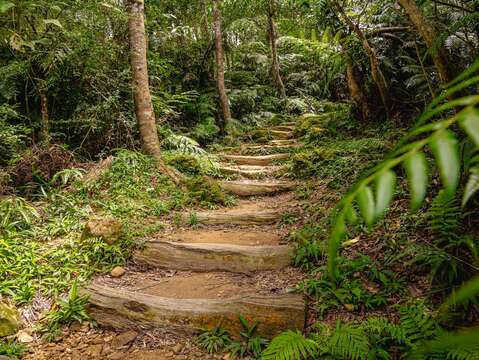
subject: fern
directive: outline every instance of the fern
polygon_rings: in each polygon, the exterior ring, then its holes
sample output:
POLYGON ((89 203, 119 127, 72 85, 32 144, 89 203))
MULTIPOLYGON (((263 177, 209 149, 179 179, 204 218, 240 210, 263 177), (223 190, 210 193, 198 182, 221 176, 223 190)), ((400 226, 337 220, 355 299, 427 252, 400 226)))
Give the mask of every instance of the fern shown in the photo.
POLYGON ((463 199, 462 203, 464 207, 469 201, 479 190, 479 154, 474 156, 470 162, 469 173, 469 177, 464 190, 463 199))
POLYGON ((403 306, 399 309, 400 317, 400 325, 404 334, 404 339, 408 345, 412 345, 418 341, 435 338, 439 332, 439 328, 434 318, 429 314, 424 306, 420 304, 414 304, 407 306, 403 306))
POLYGON ((368 338, 364 332, 360 327, 352 325, 343 325, 338 323, 336 330, 329 341, 330 351, 332 355, 343 359, 360 360, 366 359, 369 351, 369 343, 368 338))
POLYGON ((427 192, 428 180, 428 166, 425 154, 425 148, 430 147, 437 163, 444 190, 448 195, 453 196, 458 188, 461 168, 458 143, 455 133, 450 128, 457 123, 471 139, 475 147, 479 149, 479 110, 476 106, 479 102, 479 95, 472 95, 457 99, 441 104, 448 96, 479 82, 479 76, 472 76, 479 68, 479 58, 471 68, 467 70, 449 85, 451 86, 431 103, 417 121, 416 127, 407 134, 400 142, 397 149, 382 162, 372 169, 342 200, 335 209, 335 215, 329 242, 328 267, 330 277, 335 280, 337 276, 337 258, 341 244, 347 236, 347 224, 354 225, 356 220, 354 205, 355 201, 359 206, 362 217, 368 226, 372 226, 381 216, 392 201, 395 189, 395 174, 394 169, 401 165, 405 168, 411 191, 411 208, 416 211, 422 204, 427 192), (464 108, 448 119, 426 123, 436 116, 458 107, 464 108))
POLYGON ((312 357, 318 352, 318 344, 313 340, 305 338, 300 332, 287 331, 274 338, 262 355, 262 360, 296 360, 307 359, 308 357, 312 357))
POLYGON ((459 235, 459 230, 461 226, 463 217, 460 205, 455 197, 443 190, 441 190, 433 201, 430 208, 426 214, 427 224, 428 229, 442 240, 450 242, 454 239, 457 239, 459 235))

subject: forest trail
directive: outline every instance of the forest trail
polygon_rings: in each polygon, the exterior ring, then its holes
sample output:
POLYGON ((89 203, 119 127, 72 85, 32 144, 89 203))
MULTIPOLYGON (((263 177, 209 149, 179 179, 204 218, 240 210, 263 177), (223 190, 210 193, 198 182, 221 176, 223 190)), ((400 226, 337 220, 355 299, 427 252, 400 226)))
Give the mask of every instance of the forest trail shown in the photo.
POLYGON ((272 141, 262 146, 246 143, 221 154, 222 162, 220 168, 223 173, 232 175, 235 179, 219 181, 224 190, 240 197, 235 206, 216 210, 181 214, 182 223, 190 226, 172 226, 156 236, 144 240, 144 247, 134 254, 132 263, 121 278, 105 276, 96 279, 87 290, 90 297, 90 313, 100 325, 123 331, 133 329, 165 328, 187 333, 220 326, 235 334, 243 330, 239 318, 239 314, 250 322, 258 321, 260 335, 271 337, 287 329, 303 330, 305 322, 305 304, 302 295, 291 292, 302 275, 298 270, 289 267, 293 248, 285 242, 288 229, 280 225, 285 215, 294 212, 301 204, 295 200, 292 191, 297 184, 281 179, 282 168, 281 161, 290 157, 289 150, 296 145, 293 135, 294 124, 289 123, 268 129, 272 141), (265 151, 270 155, 257 155, 265 151))

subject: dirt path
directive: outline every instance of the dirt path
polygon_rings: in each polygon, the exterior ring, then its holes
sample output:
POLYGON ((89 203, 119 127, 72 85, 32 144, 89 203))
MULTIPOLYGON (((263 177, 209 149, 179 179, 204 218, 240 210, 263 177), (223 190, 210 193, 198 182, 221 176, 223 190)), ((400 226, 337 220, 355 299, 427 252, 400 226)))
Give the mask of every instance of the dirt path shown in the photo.
POLYGON ((229 176, 235 176, 234 180, 220 181, 223 189, 242 198, 235 207, 216 210, 181 214, 185 223, 193 217, 196 225, 179 227, 172 225, 159 234, 144 240, 144 247, 133 255, 133 261, 126 266, 124 276, 117 278, 107 275, 95 279, 86 291, 90 297, 89 312, 101 327, 94 330, 85 324, 65 329, 60 341, 53 344, 42 342, 35 345, 25 359, 142 359, 227 359, 228 355, 208 355, 195 344, 194 335, 197 330, 221 326, 235 335, 242 329, 237 316, 242 314, 247 320, 260 320, 259 333, 270 337, 287 329, 303 329, 305 320, 305 305, 302 296, 291 291, 302 278, 302 273, 289 266, 292 248, 286 240, 289 230, 282 222, 284 214, 298 210, 301 206, 292 192, 296 184, 282 178, 283 168, 280 163, 288 158, 289 150, 295 146, 292 125, 269 129, 275 139, 264 147, 268 149, 277 147, 277 154, 264 156, 247 155, 250 148, 258 146, 245 144, 226 155, 221 155, 223 162, 220 167, 229 176))

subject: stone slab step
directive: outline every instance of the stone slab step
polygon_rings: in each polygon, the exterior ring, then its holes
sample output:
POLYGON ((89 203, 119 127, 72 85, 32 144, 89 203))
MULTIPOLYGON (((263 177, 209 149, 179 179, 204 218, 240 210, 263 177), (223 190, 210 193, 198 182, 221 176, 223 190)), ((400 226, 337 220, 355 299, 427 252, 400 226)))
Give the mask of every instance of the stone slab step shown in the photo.
POLYGON ((302 296, 295 294, 279 294, 269 293, 259 294, 257 290, 238 285, 237 279, 211 274, 194 274, 190 276, 173 276, 166 279, 151 280, 141 274, 136 284, 129 279, 121 278, 122 283, 114 283, 98 280, 81 293, 89 295, 88 312, 98 324, 118 329, 151 328, 161 328, 189 332, 221 326, 236 335, 242 330, 238 315, 243 315, 248 321, 259 320, 258 333, 264 336, 271 337, 287 329, 302 330, 305 322, 305 305, 302 296), (127 286, 121 284, 127 282, 127 286))
POLYGON ((274 126, 270 129, 273 130, 289 132, 293 131, 295 128, 295 126, 293 125, 277 125, 279 126, 274 126))
POLYGON ((283 140, 292 139, 294 135, 292 131, 290 130, 285 131, 281 130, 263 129, 259 129, 255 131, 255 134, 262 136, 269 136, 273 138, 274 139, 278 139, 283 140))
POLYGON ((280 245, 278 236, 272 233, 260 232, 246 232, 240 231, 226 232, 222 230, 212 230, 200 232, 196 231, 185 231, 155 239, 148 239, 145 243, 143 249, 134 253, 134 259, 138 262, 144 263, 154 267, 190 271, 223 271, 241 273, 246 273, 258 271, 282 269, 290 265, 291 255, 293 248, 288 245, 280 245))
POLYGON ((254 210, 246 210, 222 211, 216 211, 200 212, 192 214, 188 213, 183 214, 182 217, 183 222, 188 222, 191 217, 194 216, 196 221, 201 224, 210 225, 256 225, 273 224, 281 220, 282 215, 282 211, 274 209, 254 210))
POLYGON ((285 152, 280 154, 276 154, 260 156, 233 155, 221 155, 222 158, 226 160, 231 161, 239 165, 250 165, 265 166, 273 164, 275 161, 279 161, 287 159, 291 156, 285 152))
POLYGON ((238 196, 258 196, 271 195, 291 190, 295 188, 296 184, 292 182, 286 181, 273 181, 269 182, 253 181, 220 181, 220 187, 225 191, 238 196))
POLYGON ((281 145, 279 146, 290 145, 297 145, 297 143, 295 139, 291 139, 287 140, 271 140, 270 143, 272 145, 277 145, 275 146, 281 145))
POLYGON ((286 169, 286 166, 268 166, 246 165, 238 165, 220 164, 219 169, 223 174, 239 175, 246 178, 255 179, 262 177, 268 176, 272 176, 286 169))

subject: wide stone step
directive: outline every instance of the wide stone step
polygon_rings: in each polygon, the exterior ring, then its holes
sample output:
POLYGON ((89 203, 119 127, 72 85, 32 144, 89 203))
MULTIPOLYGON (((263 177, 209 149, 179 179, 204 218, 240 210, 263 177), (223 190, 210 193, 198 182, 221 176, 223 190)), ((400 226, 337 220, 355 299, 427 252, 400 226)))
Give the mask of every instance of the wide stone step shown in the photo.
POLYGON ((278 146, 293 145, 297 145, 297 143, 295 139, 290 139, 288 140, 271 140, 270 143, 271 145, 278 146))
POLYGON ((290 258, 293 248, 288 245, 280 245, 278 236, 270 232, 235 231, 231 232, 219 230, 193 231, 183 231, 170 235, 166 235, 156 239, 148 239, 143 249, 134 254, 134 259, 138 262, 145 263, 155 267, 179 270, 198 271, 225 271, 241 273, 247 273, 255 271, 274 270, 285 268, 290 264, 290 258))
POLYGON ((277 125, 279 126, 274 126, 270 129, 273 130, 280 131, 289 132, 293 131, 295 128, 295 126, 293 125, 277 125))
POLYGON ((183 222, 188 223, 192 221, 207 225, 254 225, 273 224, 277 222, 281 219, 282 213, 281 211, 275 209, 253 210, 246 210, 222 211, 210 211, 194 213, 186 213, 182 215, 183 222))
POLYGON ((280 140, 292 139, 294 135, 292 131, 290 129, 285 131, 283 130, 263 129, 259 129, 255 131, 255 134, 262 136, 269 136, 273 138, 274 139, 282 139, 280 140))
POLYGON ((260 156, 233 155, 220 155, 226 160, 231 161, 239 165, 250 165, 263 166, 270 165, 277 161, 288 159, 290 155, 286 153, 282 153, 280 154, 276 154, 260 156))
POLYGON ((268 182, 254 181, 250 181, 241 180, 239 181, 220 181, 220 187, 225 191, 238 196, 254 196, 271 195, 283 192, 292 190, 296 185, 295 183, 287 181, 274 181, 268 182))
POLYGON ((150 279, 144 273, 132 278, 124 277, 118 282, 106 279, 99 279, 83 292, 89 295, 88 312, 99 325, 120 329, 143 328, 161 328, 187 332, 193 332, 202 329, 209 329, 219 326, 237 335, 242 329, 238 315, 242 315, 250 322, 254 320, 259 322, 258 333, 264 336, 271 337, 287 329, 302 330, 305 322, 305 306, 301 295, 284 293, 276 294, 272 291, 259 293, 257 288, 243 284, 240 279, 226 277, 221 274, 217 274, 176 275, 168 278, 150 279))
POLYGON ((240 165, 220 164, 219 169, 223 174, 239 175, 240 176, 252 179, 255 179, 267 176, 272 176, 286 169, 286 166, 269 166, 247 165, 240 165))

